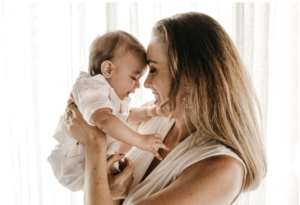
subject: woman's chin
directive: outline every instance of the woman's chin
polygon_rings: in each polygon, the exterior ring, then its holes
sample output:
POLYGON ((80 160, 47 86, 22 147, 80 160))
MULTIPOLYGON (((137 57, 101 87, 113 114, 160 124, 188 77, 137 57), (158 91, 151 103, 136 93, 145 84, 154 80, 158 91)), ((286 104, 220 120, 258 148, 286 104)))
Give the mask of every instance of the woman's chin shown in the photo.
POLYGON ((160 100, 161 99, 156 99, 153 104, 157 106, 158 107, 160 107, 162 103, 160 100))
POLYGON ((163 103, 160 98, 156 99, 155 98, 154 105, 156 105, 158 107, 160 107, 163 103))
POLYGON ((169 113, 170 112, 166 112, 166 109, 167 105, 163 107, 164 110, 161 109, 161 107, 162 103, 159 103, 155 104, 157 101, 154 102, 154 103, 157 107, 157 111, 156 109, 158 115, 164 117, 168 117, 169 113))
POLYGON ((160 111, 157 112, 157 114, 161 117, 167 117, 167 115, 160 110, 160 111))

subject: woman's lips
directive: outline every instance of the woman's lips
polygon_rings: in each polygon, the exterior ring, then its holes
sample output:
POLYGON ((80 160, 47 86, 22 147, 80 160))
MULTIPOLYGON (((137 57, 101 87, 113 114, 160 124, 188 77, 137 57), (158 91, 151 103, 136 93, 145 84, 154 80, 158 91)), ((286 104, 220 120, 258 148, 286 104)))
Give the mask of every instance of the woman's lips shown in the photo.
POLYGON ((160 98, 159 94, 154 94, 154 96, 155 100, 161 99, 160 98))
POLYGON ((157 93, 152 93, 154 94, 154 98, 155 100, 154 104, 156 104, 160 98, 160 95, 157 93))

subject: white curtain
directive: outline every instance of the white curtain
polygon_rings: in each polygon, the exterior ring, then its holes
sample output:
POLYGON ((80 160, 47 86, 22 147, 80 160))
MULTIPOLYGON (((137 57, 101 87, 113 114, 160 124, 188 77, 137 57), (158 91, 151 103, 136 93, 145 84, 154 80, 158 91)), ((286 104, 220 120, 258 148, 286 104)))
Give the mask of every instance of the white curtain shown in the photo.
MULTIPOLYGON (((56 180, 46 159, 56 142, 51 136, 58 121, 58 116, 64 112, 64 107, 72 85, 81 70, 87 70, 89 46, 94 38, 108 30, 120 29, 132 33, 146 48, 150 39, 151 29, 155 22, 163 18, 182 12, 195 11, 206 13, 219 21, 233 39, 252 77, 262 107, 264 131, 264 139, 266 146, 269 170, 267 176, 258 190, 242 195, 235 205, 299 205, 299 168, 300 164, 299 149, 299 23, 299 3, 0 3, 0 102, 1 170, 0 203, 12 205, 38 205, 83 204, 83 192, 73 193, 62 187, 56 180)), ((153 99, 150 91, 142 88, 133 97, 132 105, 136 106, 153 99)))

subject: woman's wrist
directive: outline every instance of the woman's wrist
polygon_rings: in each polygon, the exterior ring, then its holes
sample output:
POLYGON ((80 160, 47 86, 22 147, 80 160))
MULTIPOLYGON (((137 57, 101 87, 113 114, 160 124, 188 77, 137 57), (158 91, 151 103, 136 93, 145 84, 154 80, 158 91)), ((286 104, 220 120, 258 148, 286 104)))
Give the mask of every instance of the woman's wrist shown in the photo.
POLYGON ((105 133, 101 131, 97 128, 99 130, 93 130, 93 131, 89 133, 89 141, 88 139, 85 143, 85 147, 89 147, 92 148, 96 147, 97 148, 101 148, 102 151, 104 148, 104 146, 106 150, 106 135, 105 133))
POLYGON ((94 136, 88 136, 94 140, 89 140, 89 142, 85 148, 85 179, 85 204, 113 204, 109 186, 108 181, 107 165, 106 156, 107 149, 106 148, 106 139, 102 137, 94 136))
POLYGON ((93 160, 91 161, 98 159, 98 160, 102 158, 104 160, 106 160, 106 154, 107 150, 106 141, 99 140, 95 140, 94 143, 91 143, 87 145, 85 145, 85 152, 86 160, 93 160))

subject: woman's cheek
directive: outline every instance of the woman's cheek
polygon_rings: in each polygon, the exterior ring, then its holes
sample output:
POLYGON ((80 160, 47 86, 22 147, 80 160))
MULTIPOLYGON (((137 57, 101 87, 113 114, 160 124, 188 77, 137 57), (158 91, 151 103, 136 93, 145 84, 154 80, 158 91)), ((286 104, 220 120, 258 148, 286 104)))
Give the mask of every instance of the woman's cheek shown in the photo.
POLYGON ((168 116, 170 112, 169 104, 164 105, 166 106, 161 107, 161 105, 162 105, 168 100, 167 93, 163 91, 160 96, 160 101, 159 99, 160 103, 159 102, 160 111, 164 114, 162 115, 168 116))

